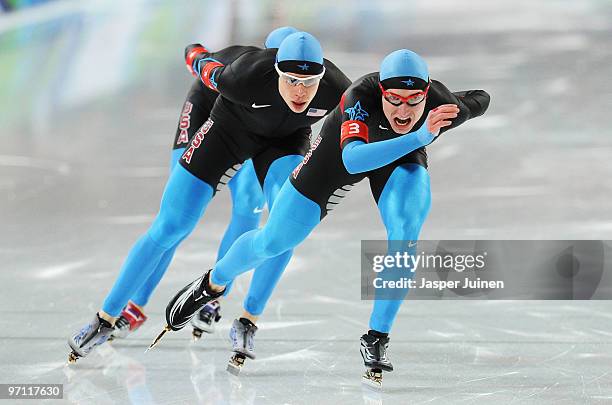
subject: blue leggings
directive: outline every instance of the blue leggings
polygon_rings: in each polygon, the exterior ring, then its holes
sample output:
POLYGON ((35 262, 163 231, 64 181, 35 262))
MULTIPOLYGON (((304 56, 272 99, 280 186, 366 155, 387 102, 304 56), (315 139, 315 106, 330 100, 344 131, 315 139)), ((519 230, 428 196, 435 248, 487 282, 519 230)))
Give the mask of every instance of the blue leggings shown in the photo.
MULTIPOLYGON (((259 223, 264 203, 264 197, 251 160, 246 160, 240 169, 228 183, 232 200, 232 217, 221 242, 216 259, 222 258, 236 238, 248 230, 256 229, 259 223)), ((164 275, 174 254, 175 248, 165 253, 156 269, 130 300, 140 306, 145 306, 164 275)), ((170 173, 174 169, 183 153, 185 148, 172 150, 170 162, 170 173)), ((226 294, 231 290, 229 285, 226 294)))
MULTIPOLYGON (((166 270, 178 245, 192 232, 213 196, 213 190, 211 186, 195 177, 180 165, 176 165, 172 171, 163 195, 159 213, 150 228, 133 246, 121 269, 120 274, 103 304, 102 310, 112 316, 118 316, 125 305, 137 292, 146 283, 151 290, 156 286, 166 270)), ((272 163, 266 176, 264 184, 268 183, 266 197, 269 206, 273 205, 275 195, 270 194, 278 189, 294 168, 304 157, 297 155, 283 156, 272 163)), ((257 277, 264 282, 276 282, 280 276, 270 277, 270 273, 257 277)), ((287 258, 279 258, 277 262, 283 265, 279 267, 281 274, 286 264, 287 258)), ((251 288, 256 293, 258 284, 251 288)))
MULTIPOLYGON (((282 188, 266 224, 263 228, 247 232, 239 237, 223 258, 216 263, 212 276, 212 283, 226 285, 239 275, 254 267, 263 265, 266 261, 288 252, 304 240, 319 223, 321 214, 319 205, 297 191, 288 180, 282 188)), ((395 169, 384 187, 378 202, 378 207, 387 231, 389 240, 416 240, 431 205, 429 175, 424 167, 414 164, 406 164, 395 169)), ((389 332, 402 301, 403 300, 375 300, 370 320, 370 328, 382 332, 389 332)))
MULTIPOLYGON (((421 228, 429 212, 431 204, 431 196, 429 175, 426 169, 419 165, 413 164, 406 164, 395 169, 385 185, 378 201, 378 208, 387 232, 388 246, 388 255, 402 250, 395 241, 414 241, 418 240, 421 228)), ((397 297, 397 299, 375 299, 369 323, 370 329, 385 333, 389 333, 404 297, 397 297)))

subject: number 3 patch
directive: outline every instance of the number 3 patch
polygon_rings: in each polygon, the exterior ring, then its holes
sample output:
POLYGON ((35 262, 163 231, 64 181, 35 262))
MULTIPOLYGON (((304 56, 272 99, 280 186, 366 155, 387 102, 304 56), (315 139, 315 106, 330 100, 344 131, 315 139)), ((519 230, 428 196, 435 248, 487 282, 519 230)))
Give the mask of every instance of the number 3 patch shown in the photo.
POLYGON ((342 123, 341 128, 341 137, 340 142, 341 146, 346 139, 351 138, 359 138, 363 140, 367 143, 368 141, 368 127, 364 122, 356 120, 349 120, 342 123))

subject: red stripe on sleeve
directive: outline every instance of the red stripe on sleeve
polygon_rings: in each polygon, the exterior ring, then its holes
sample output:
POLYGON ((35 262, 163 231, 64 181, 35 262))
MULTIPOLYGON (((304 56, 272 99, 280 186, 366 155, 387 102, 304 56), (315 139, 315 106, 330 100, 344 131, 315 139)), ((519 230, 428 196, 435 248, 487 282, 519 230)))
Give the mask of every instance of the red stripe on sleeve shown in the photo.
POLYGON ((213 90, 217 91, 216 84, 211 81, 210 78, 214 69, 225 66, 221 63, 212 61, 205 64, 201 71, 201 79, 204 84, 209 88, 213 90))
POLYGON ((341 128, 341 135, 340 144, 342 145, 345 140, 349 138, 359 138, 367 143, 369 138, 368 137, 368 127, 364 122, 356 120, 349 120, 342 123, 341 128))
POLYGON ((209 53, 209 52, 206 48, 202 47, 195 47, 190 51, 186 57, 186 64, 190 66, 192 66, 194 58, 199 54, 202 53, 209 53))

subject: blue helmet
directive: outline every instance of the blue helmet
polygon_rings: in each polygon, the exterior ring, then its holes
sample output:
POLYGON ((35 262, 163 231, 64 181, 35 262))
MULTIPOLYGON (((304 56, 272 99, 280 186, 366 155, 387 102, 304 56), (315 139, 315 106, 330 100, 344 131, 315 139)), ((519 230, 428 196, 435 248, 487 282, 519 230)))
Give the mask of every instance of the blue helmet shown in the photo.
POLYGON ((279 48, 281 42, 289 35, 299 31, 295 28, 290 26, 284 26, 275 29, 269 33, 266 39, 264 44, 265 48, 279 48))
POLYGON ((426 88, 429 82, 429 73, 427 64, 419 55, 412 51, 405 49, 401 49, 391 53, 384 58, 380 66, 379 79, 383 88, 387 89, 392 88, 398 89, 423 90, 426 88))
POLYGON ((306 32, 296 32, 286 37, 280 45, 276 57, 276 61, 280 70, 284 72, 312 75, 320 74, 323 70, 323 52, 319 41, 313 36, 306 32))

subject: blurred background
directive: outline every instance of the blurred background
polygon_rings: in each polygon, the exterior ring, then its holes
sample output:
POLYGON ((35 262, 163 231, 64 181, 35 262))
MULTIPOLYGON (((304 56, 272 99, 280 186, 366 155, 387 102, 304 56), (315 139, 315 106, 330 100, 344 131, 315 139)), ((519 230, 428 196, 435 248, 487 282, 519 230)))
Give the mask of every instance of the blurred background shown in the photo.
MULTIPOLYGON (((423 55, 433 76, 452 90, 486 89, 493 97, 487 114, 451 131, 428 149, 432 182, 432 210, 421 235, 423 239, 612 239, 612 162, 612 135, 608 120, 612 97, 612 2, 608 0, 480 0, 290 1, 242 0, 220 1, 34 1, 0 0, 0 243, 1 382, 64 382, 69 402, 236 403, 328 401, 333 395, 337 403, 409 399, 417 404, 461 401, 586 403, 612 400, 612 383, 606 368, 612 355, 609 344, 611 308, 607 302, 406 302, 394 330, 392 354, 397 371, 387 376, 391 388, 380 398, 361 397, 357 339, 367 325, 370 303, 359 301, 359 241, 386 237, 367 183, 362 181, 298 250, 262 319, 258 345, 264 361, 251 363, 252 380, 230 381, 224 371, 228 348, 225 338, 229 323, 200 347, 185 350, 188 334, 174 334, 155 352, 143 357, 142 350, 162 326, 163 308, 172 293, 213 263, 231 208, 228 192, 218 194, 195 233, 184 243, 148 308, 151 321, 113 353, 86 359, 80 369, 64 369, 65 339, 94 313, 108 291, 129 248, 155 217, 168 172, 171 144, 185 96, 193 80, 184 66, 183 48, 196 41, 213 50, 236 44, 261 46, 269 30, 286 24, 311 32, 321 41, 326 55, 352 79, 377 69, 382 57, 397 48, 409 48, 423 55)), ((225 307, 225 322, 231 322, 248 285, 248 277, 241 278, 225 307)))

